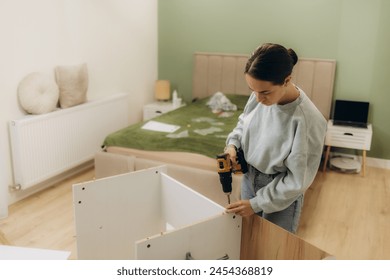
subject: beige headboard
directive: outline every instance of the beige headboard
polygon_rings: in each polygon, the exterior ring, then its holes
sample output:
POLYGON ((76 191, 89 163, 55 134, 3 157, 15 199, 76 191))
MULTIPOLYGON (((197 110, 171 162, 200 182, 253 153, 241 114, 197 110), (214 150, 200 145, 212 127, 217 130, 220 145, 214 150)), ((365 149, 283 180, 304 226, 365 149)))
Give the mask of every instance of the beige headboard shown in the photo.
MULTIPOLYGON (((246 83, 243 72, 248 56, 240 54, 206 53, 196 52, 194 56, 193 83, 193 98, 203 98, 211 95, 218 91, 225 93, 233 93, 245 95, 249 95, 250 91, 246 83)), ((332 100, 336 63, 336 61, 329 59, 316 59, 300 58, 293 70, 293 82, 298 86, 303 89, 308 96, 327 119, 329 119, 332 100)))

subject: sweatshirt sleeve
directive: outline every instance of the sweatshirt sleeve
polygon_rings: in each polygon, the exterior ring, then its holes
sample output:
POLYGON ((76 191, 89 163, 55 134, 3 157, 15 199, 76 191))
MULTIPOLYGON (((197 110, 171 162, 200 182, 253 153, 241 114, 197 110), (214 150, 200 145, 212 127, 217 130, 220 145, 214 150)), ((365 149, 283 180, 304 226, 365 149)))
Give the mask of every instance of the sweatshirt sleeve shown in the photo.
POLYGON ((241 146, 241 141, 243 130, 244 120, 247 114, 248 114, 254 109, 257 104, 256 99, 256 97, 254 93, 252 93, 249 98, 247 103, 243 111, 238 118, 238 121, 236 126, 228 136, 226 141, 226 145, 230 145, 231 144, 235 146, 236 148, 240 148, 241 146))
POLYGON ((269 213, 280 211, 285 209, 295 201, 299 196, 303 194, 312 183, 317 173, 320 162, 323 149, 326 127, 326 121, 322 120, 314 125, 301 124, 297 128, 290 154, 285 160, 286 172, 280 173, 267 185, 259 190, 254 198, 250 199, 251 206, 256 213, 263 211, 269 213))

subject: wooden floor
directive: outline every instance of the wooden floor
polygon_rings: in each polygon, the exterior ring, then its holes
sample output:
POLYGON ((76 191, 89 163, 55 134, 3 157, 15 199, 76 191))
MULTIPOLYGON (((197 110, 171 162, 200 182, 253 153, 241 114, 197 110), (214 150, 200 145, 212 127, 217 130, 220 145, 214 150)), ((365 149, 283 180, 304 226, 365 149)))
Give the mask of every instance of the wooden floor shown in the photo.
POLYGON ((72 184, 92 180, 94 176, 94 170, 92 169, 69 179, 55 186, 46 189, 40 192, 14 204, 9 207, 9 215, 6 219, 0 220, 0 236, 2 235, 0 243, 3 241, 3 245, 9 245, 47 249, 71 251, 70 259, 77 259, 76 241, 73 208, 72 184))
MULTIPOLYGON (((390 228, 390 170, 379 169, 368 167, 365 178, 358 174, 344 174, 331 171, 325 173, 319 172, 314 183, 306 193, 304 206, 298 235, 307 241, 340 259, 390 259, 390 240, 389 236, 390 228)), ((93 179, 94 171, 90 170, 10 206, 8 218, 0 220, 0 244, 71 251, 70 259, 77 259, 71 185, 75 183, 87 181, 93 179)))
POLYGON ((305 240, 335 256, 339 259, 390 259, 390 170, 374 168, 367 168, 365 178, 358 174, 345 174, 332 171, 324 173, 319 172, 314 183, 307 191, 298 235, 305 240))

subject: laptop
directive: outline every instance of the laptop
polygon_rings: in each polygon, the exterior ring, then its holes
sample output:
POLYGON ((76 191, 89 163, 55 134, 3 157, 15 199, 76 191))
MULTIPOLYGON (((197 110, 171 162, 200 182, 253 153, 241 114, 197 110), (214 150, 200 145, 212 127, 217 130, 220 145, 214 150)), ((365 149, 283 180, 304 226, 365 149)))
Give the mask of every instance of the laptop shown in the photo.
POLYGON ((369 107, 369 102, 354 101, 348 100, 335 100, 335 104, 333 118, 333 125, 349 126, 363 128, 367 128, 368 115, 369 107))

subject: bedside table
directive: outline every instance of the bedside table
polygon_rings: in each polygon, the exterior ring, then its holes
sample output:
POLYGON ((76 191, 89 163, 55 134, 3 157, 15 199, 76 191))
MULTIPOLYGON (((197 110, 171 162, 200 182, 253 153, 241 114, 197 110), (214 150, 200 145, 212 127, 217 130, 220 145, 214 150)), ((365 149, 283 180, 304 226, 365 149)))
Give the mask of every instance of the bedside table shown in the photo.
POLYGON ((161 101, 156 101, 158 102, 151 103, 144 106, 143 111, 143 120, 145 121, 171 111, 179 108, 185 106, 185 103, 182 103, 178 106, 174 106, 174 104, 170 101, 165 101, 167 102, 161 101))
POLYGON ((329 120, 328 122, 326 135, 325 140, 325 145, 327 146, 323 168, 323 172, 326 172, 327 163, 329 158, 330 150, 331 147, 337 147, 355 149, 362 150, 362 175, 365 176, 366 155, 366 151, 370 150, 371 143, 372 137, 372 127, 369 123, 367 128, 360 128, 349 126, 338 126, 333 125, 333 121, 329 120))

